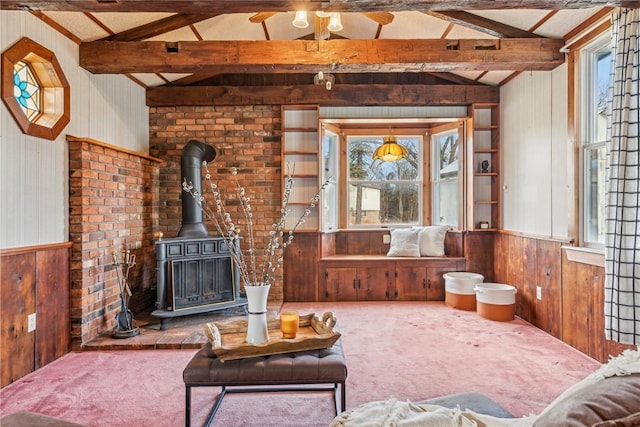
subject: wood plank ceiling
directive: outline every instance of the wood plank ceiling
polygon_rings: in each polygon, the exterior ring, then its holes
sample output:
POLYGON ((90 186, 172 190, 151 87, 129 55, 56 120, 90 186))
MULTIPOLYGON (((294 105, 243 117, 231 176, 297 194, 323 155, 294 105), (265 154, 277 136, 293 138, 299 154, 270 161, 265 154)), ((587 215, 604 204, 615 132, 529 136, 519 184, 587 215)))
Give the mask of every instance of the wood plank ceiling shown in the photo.
POLYGON ((152 105, 174 105, 177 99, 196 105, 248 102, 300 101, 347 105, 355 101, 369 105, 384 105, 416 102, 464 104, 496 95, 498 86, 521 72, 553 69, 564 62, 563 46, 588 26, 607 21, 612 7, 638 7, 638 1, 560 0, 467 0, 463 1, 409 0, 386 2, 358 0, 298 1, 273 0, 269 1, 113 0, 33 1, 1 0, 0 9, 29 11, 79 43, 80 66, 93 73, 125 74, 147 88, 147 104, 152 105), (343 30, 332 32, 327 40, 314 38, 315 11, 341 12, 343 30), (292 22, 295 10, 308 10, 311 25, 304 29, 293 27, 292 22), (331 92, 313 82, 318 71, 332 74, 335 80, 331 92), (362 93, 363 84, 376 89, 362 93))

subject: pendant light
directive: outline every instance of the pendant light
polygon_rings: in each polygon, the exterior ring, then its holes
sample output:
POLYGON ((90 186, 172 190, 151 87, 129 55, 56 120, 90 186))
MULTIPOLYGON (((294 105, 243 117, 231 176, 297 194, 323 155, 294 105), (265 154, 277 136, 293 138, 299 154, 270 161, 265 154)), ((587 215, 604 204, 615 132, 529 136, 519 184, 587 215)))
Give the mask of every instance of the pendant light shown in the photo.
POLYGON ((396 137, 392 135, 388 135, 383 137, 383 144, 376 149, 373 155, 373 160, 381 160, 387 162, 392 162, 400 160, 404 158, 408 158, 408 154, 407 149, 403 146, 397 143, 396 137))

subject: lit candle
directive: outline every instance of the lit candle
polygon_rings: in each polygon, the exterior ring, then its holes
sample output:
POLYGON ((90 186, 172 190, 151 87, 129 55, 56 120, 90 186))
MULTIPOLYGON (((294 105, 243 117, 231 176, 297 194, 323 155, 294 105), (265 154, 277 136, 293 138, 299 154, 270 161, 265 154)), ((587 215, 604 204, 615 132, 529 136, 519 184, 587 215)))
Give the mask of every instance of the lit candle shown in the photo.
POLYGON ((290 339, 295 338, 298 331, 299 325, 299 315, 297 311, 285 311, 280 313, 280 327, 284 338, 290 339))

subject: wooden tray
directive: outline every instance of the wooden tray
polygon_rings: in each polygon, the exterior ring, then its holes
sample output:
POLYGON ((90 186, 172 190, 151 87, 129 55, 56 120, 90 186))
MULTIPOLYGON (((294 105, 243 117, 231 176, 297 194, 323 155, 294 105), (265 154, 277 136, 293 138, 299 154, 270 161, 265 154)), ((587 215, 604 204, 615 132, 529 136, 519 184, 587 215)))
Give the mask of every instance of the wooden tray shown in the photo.
POLYGON ((280 318, 268 319, 269 341, 265 343, 257 345, 250 344, 245 341, 248 320, 244 319, 225 323, 219 322, 209 322, 204 325, 204 331, 208 338, 213 352, 222 362, 229 360, 302 351, 322 349, 331 347, 342 334, 334 330, 336 321, 334 313, 326 311, 321 318, 315 313, 300 316, 298 333, 294 339, 284 339, 280 330, 280 318))

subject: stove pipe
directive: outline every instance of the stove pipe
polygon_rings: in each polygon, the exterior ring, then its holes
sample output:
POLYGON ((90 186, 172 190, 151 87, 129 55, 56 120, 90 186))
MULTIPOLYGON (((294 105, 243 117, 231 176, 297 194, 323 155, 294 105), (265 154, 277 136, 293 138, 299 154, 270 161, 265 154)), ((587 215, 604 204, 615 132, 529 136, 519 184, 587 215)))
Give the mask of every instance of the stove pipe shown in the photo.
MULTIPOLYGON (((201 166, 203 161, 212 162, 216 156, 216 150, 211 146, 195 140, 191 140, 185 146, 182 151, 181 158, 181 179, 180 186, 185 181, 193 184, 195 190, 202 194, 202 183, 201 166)), ((209 233, 203 221, 203 216, 201 208, 192 196, 183 191, 181 192, 182 206, 182 225, 176 237, 186 237, 190 238, 199 237, 208 237, 209 233)))

